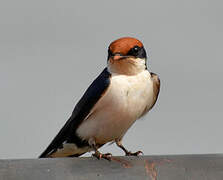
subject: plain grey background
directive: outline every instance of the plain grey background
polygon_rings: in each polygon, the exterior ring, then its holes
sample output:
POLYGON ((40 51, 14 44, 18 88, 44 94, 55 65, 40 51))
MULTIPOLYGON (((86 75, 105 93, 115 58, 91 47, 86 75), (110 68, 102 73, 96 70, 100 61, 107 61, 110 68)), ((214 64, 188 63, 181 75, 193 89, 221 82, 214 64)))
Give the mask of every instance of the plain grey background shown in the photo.
MULTIPOLYGON (((64 124, 70 115, 75 105, 89 85, 102 70, 106 66, 107 48, 111 41, 124 36, 134 36, 143 42, 149 56, 148 61, 149 70, 159 74, 161 81, 161 92, 156 106, 142 120, 138 120, 128 132, 124 139, 124 145, 133 151, 141 150, 146 154, 179 154, 202 153, 223 153, 222 133, 222 94, 223 88, 222 81, 223 75, 222 71, 223 47, 223 5, 221 1, 215 0, 195 0, 181 1, 177 0, 163 1, 158 0, 146 1, 74 1, 68 0, 58 1, 40 0, 36 1, 28 0, 14 0, 10 1, 2 0, 0 4, 0 143, 0 158, 36 158, 46 147, 64 124)), ((117 156, 124 153, 114 145, 106 145, 101 152, 110 152, 117 156)))

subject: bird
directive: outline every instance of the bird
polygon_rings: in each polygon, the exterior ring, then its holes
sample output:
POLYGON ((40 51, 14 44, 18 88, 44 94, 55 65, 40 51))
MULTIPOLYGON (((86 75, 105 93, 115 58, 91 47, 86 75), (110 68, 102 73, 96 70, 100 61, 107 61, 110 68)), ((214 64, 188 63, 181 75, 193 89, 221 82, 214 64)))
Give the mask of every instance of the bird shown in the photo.
POLYGON ((128 130, 134 123, 137 120, 146 114, 156 104, 160 89, 160 80, 157 74, 149 72, 147 62, 147 53, 141 41, 132 37, 122 37, 112 42, 108 47, 107 66, 101 73, 92 83, 85 92, 82 97, 76 105, 70 117, 62 128, 46 149, 38 158, 76 157, 78 157, 87 152, 94 151, 92 155, 99 159, 103 158, 111 161, 112 153, 106 153, 104 154, 99 151, 99 148, 108 143, 116 143, 117 146, 123 150, 126 156, 137 156, 143 152, 139 151, 133 153, 125 148, 122 143, 122 139, 128 130))

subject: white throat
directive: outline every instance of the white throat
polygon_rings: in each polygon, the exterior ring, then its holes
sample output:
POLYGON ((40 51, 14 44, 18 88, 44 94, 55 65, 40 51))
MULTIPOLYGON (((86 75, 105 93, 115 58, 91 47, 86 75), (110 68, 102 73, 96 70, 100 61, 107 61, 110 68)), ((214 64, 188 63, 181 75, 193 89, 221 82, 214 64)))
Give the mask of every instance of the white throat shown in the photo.
POLYGON ((146 68, 146 59, 138 58, 131 58, 131 57, 129 58, 118 60, 109 59, 107 64, 108 70, 111 73, 121 74, 130 75, 135 75, 145 70, 146 68))

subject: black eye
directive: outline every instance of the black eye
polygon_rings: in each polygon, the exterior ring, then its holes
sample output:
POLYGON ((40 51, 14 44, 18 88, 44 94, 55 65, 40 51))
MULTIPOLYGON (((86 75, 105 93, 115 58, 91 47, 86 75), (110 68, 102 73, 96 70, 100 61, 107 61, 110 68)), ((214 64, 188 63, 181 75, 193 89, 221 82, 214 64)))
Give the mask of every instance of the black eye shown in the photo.
POLYGON ((108 55, 107 60, 109 60, 109 58, 113 55, 109 47, 108 51, 108 55))
POLYGON ((138 53, 138 52, 140 48, 137 46, 136 45, 133 49, 134 52, 137 53, 138 53))
POLYGON ((112 53, 110 49, 108 49, 108 56, 112 56, 112 53))
POLYGON ((128 55, 135 56, 137 56, 140 50, 140 47, 138 46, 134 46, 128 53, 128 55))

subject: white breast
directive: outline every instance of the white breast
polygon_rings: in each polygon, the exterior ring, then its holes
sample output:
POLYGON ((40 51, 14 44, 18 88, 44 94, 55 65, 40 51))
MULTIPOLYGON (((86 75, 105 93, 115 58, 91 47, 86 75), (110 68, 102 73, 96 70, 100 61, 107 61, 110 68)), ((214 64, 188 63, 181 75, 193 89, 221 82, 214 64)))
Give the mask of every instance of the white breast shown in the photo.
POLYGON ((82 138, 89 141, 89 138, 94 138, 97 144, 103 144, 114 140, 123 137, 126 132, 130 127, 142 114, 146 107, 151 105, 153 98, 153 84, 150 78, 151 76, 149 72, 146 70, 134 76, 120 75, 112 74, 111 83, 108 89, 104 95, 97 103, 94 107, 89 115, 79 127, 77 130, 77 134, 82 138))

